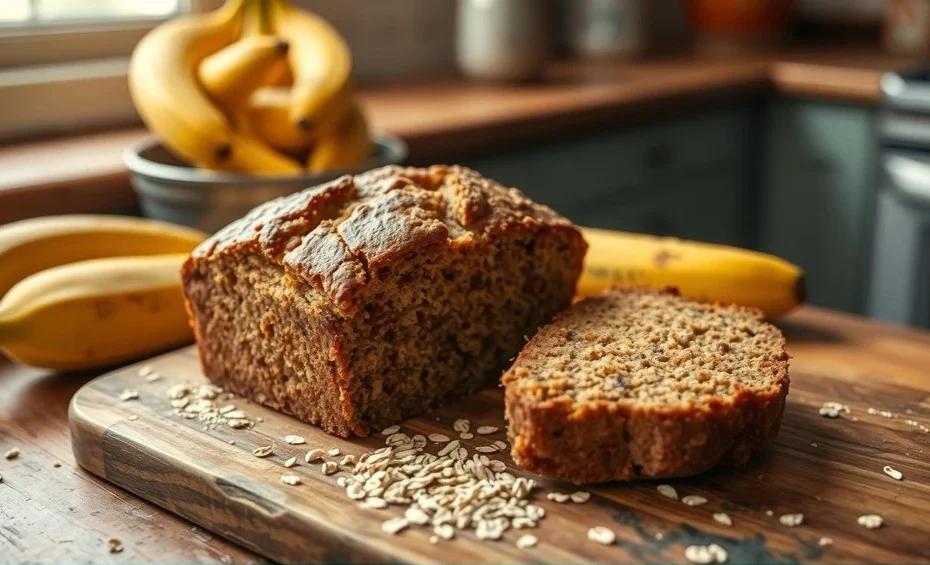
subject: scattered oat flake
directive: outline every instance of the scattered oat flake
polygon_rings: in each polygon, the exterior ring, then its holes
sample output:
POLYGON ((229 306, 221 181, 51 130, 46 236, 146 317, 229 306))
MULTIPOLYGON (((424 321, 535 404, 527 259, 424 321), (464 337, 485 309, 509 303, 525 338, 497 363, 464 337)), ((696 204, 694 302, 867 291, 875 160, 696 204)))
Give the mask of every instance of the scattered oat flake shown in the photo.
POLYGON ((726 550, 716 544, 711 544, 706 546, 693 545, 686 547, 685 552, 685 558, 691 562, 703 565, 714 563, 723 563, 727 561, 728 557, 726 550))
POLYGON ((335 447, 328 450, 327 449, 327 454, 330 456, 335 457, 339 456, 341 453, 339 449, 340 448, 335 447))
POLYGON ((387 427, 380 431, 383 436, 388 436, 392 435, 396 433, 400 430, 400 426, 398 425, 395 425, 387 427))
POLYGON ((506 442, 499 440, 497 440, 491 444, 499 450, 503 450, 507 448, 508 446, 506 442))
POLYGON ((336 463, 331 461, 325 461, 321 466, 321 472, 325 475, 331 475, 335 473, 338 469, 336 463))
POLYGON ((516 540, 516 547, 520 549, 526 549, 534 547, 538 544, 538 539, 536 536, 529 534, 525 534, 516 540))
POLYGON ((728 527, 732 526, 733 523, 731 518, 728 514, 724 513, 713 513, 713 520, 718 523, 724 525, 728 527))
POLYGON ((445 443, 450 441, 449 437, 443 434, 437 433, 432 433, 427 436, 430 441, 436 443, 445 443))
POLYGON ((128 418, 128 420, 133 421, 135 421, 139 419, 139 416, 137 415, 130 415, 128 418))
POLYGON ((887 475, 899 481, 903 479, 903 473, 887 465, 883 467, 883 472, 887 475))
POLYGON ((437 536, 433 535, 429 537, 429 542, 434 545, 438 543, 439 539, 437 536))
POLYGON ((109 538, 107 542, 108 549, 110 553, 119 553, 123 551, 123 547, 122 543, 119 539, 113 538, 109 538))
POLYGON ((664 496, 673 499, 678 500, 678 494, 675 488, 669 485, 665 484, 661 484, 656 487, 658 492, 664 496))
POLYGON ((309 450, 304 457, 305 462, 310 463, 317 461, 322 458, 325 452, 322 449, 317 448, 309 450))
POLYGON ((790 527, 795 527, 803 524, 804 520, 804 515, 800 513, 794 513, 792 514, 784 514, 779 517, 779 522, 783 525, 790 527))
POLYGON ((453 424, 453 430, 459 433, 464 433, 470 431, 470 421, 466 419, 457 419, 453 424))
POLYGON ((297 460, 295 456, 288 458, 284 463, 284 468, 289 468, 293 467, 296 463, 297 460))
POLYGON ((226 423, 230 428, 237 429, 241 429, 252 426, 252 422, 246 419, 231 419, 226 423))
POLYGON ((614 532, 608 528, 601 526, 596 526, 589 529, 587 533, 587 538, 590 540, 603 545, 612 545, 616 540, 616 536, 614 532))
POLYGON ((770 517, 774 515, 774 512, 771 510, 766 510, 765 513, 766 516, 770 517))
POLYGON ((5 459, 10 460, 17 458, 20 454, 20 449, 14 447, 7 450, 4 455, 5 459))
POLYGON ((445 540, 450 540, 454 538, 455 534, 455 529, 449 524, 439 524, 434 526, 433 530, 434 534, 441 538, 445 540))
POLYGON ((288 485, 295 486, 300 485, 301 481, 300 477, 296 475, 290 475, 286 474, 281 476, 281 482, 288 485))
POLYGON ((287 444, 292 445, 300 445, 305 444, 305 440, 302 436, 298 435, 287 435, 284 439, 287 444))
POLYGON ((229 439, 227 443, 230 445, 234 445, 235 444, 235 440, 233 439, 229 439))
POLYGON ((495 453, 499 451, 499 449, 493 446, 478 446, 474 448, 476 449, 475 450, 480 453, 495 453))
POLYGON ((356 464, 356 457, 350 454, 346 454, 341 460, 339 464, 342 466, 348 466, 356 464))
POLYGON ((388 506, 387 502, 383 498, 377 497, 368 497, 365 502, 365 506, 372 509, 382 509, 388 506))
POLYGON ((547 493, 547 499, 559 503, 564 503, 570 500, 570 495, 562 493, 552 492, 547 493))
POLYGON ((816 448, 818 447, 818 444, 815 442, 810 443, 810 445, 811 447, 816 448))
POLYGON ((702 505, 707 503, 708 501, 705 497, 697 495, 687 495, 681 499, 681 502, 689 506, 697 506, 702 505))
POLYGON ((575 503, 584 503, 591 499, 591 493, 586 491, 576 491, 570 495, 571 501, 575 503))
POLYGON ((828 537, 821 537, 818 541, 818 545, 822 547, 830 546, 834 543, 832 538, 828 537))
POLYGON ((858 517, 857 521, 859 525, 865 528, 870 529, 874 529, 879 528, 883 526, 883 519, 880 515, 874 514, 869 514, 867 515, 863 515, 858 517))
POLYGON ((381 526, 382 530, 386 533, 390 535, 395 535, 408 526, 408 522, 403 518, 393 518, 383 522, 381 526))
POLYGON ((139 398, 139 392, 134 390, 129 389, 125 389, 120 393, 119 398, 122 401, 126 401, 135 400, 139 398))
POLYGON ((828 401, 829 402, 824 402, 819 410, 819 414, 824 417, 833 418, 837 418, 844 413, 849 414, 850 410, 849 406, 838 402, 828 401))
POLYGON ((476 431, 480 435, 487 435, 497 433, 499 428, 495 426, 485 425, 487 426, 479 426, 476 431))
POLYGON ((256 457, 262 458, 272 454, 274 449, 274 444, 270 444, 272 445, 263 446, 256 448, 252 451, 252 455, 256 457))
POLYGON ((474 438, 474 434, 470 432, 464 432, 459 435, 459 439, 465 440, 469 440, 474 438))

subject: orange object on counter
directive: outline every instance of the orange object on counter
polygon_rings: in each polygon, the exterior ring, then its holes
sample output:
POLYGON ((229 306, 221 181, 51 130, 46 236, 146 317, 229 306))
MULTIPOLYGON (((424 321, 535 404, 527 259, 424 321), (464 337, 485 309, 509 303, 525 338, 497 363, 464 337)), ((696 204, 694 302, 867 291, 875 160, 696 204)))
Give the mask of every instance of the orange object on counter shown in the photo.
POLYGON ((688 0, 688 7, 692 24, 699 35, 742 36, 750 38, 769 38, 778 36, 785 30, 792 17, 794 4, 793 0, 688 0))

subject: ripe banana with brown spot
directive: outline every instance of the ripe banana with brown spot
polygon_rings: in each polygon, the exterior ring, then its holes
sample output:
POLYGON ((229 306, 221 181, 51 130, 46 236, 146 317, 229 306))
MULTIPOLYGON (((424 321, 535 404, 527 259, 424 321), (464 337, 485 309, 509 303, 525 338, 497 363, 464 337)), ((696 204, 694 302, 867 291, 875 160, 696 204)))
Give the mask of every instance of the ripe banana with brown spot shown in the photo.
POLYGON ((204 59, 198 70, 198 76, 202 86, 216 105, 222 109, 227 116, 233 116, 246 102, 255 90, 269 82, 270 73, 276 63, 286 61, 288 43, 271 35, 257 35, 243 38, 204 59))
POLYGON ((293 77, 293 90, 290 114, 292 126, 311 132, 328 120, 332 121, 334 112, 342 103, 339 99, 344 93, 350 80, 352 60, 349 48, 336 30, 328 23, 317 15, 291 6, 284 0, 269 0, 270 15, 273 32, 288 41, 291 47, 288 56, 293 77))
POLYGON ((63 370, 87 369, 119 363, 190 343, 193 337, 184 304, 179 270, 188 253, 145 257, 125 257, 90 260, 44 270, 19 282, 0 301, 0 350, 17 362, 39 367, 63 370))
POLYGON ((654 288, 676 287, 683 297, 706 302, 723 302, 759 308, 769 319, 782 315, 803 303, 805 294, 804 273, 800 268, 780 258, 757 252, 719 245, 637 234, 582 228, 583 234, 589 246, 577 292, 582 295, 595 295, 614 285, 654 288))

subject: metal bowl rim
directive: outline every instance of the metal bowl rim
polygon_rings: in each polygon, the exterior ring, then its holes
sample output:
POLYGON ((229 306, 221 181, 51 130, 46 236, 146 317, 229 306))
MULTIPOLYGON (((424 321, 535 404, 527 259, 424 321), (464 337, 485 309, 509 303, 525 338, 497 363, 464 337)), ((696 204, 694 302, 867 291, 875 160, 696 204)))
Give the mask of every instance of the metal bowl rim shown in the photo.
MULTIPOLYGON (((122 155, 124 164, 131 173, 155 180, 176 182, 188 184, 252 186, 256 183, 273 184, 292 184, 300 182, 311 183, 318 182, 322 178, 332 178, 357 172, 358 168, 328 171, 324 173, 295 175, 249 175, 201 170, 190 167, 166 164, 153 161, 142 156, 144 151, 163 144, 153 137, 148 137, 131 144, 125 148, 122 155)), ((391 134, 381 133, 373 135, 371 143, 384 149, 382 155, 375 155, 366 163, 365 168, 402 162, 407 158, 408 146, 403 140, 391 134)))

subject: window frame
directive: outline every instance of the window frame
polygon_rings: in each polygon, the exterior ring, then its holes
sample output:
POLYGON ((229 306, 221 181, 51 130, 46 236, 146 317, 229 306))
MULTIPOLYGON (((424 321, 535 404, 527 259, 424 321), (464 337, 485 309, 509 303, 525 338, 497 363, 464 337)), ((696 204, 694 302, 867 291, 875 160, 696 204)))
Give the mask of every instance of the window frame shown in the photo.
MULTIPOLYGON (((166 17, 116 19, 101 21, 75 21, 51 22, 19 27, 14 25, 0 25, 0 141, 39 137, 70 132, 139 124, 139 119, 130 100, 127 77, 129 58, 135 45, 151 29, 163 22, 166 17)), ((220 6, 224 0, 182 0, 182 12, 210 11, 220 6)))

